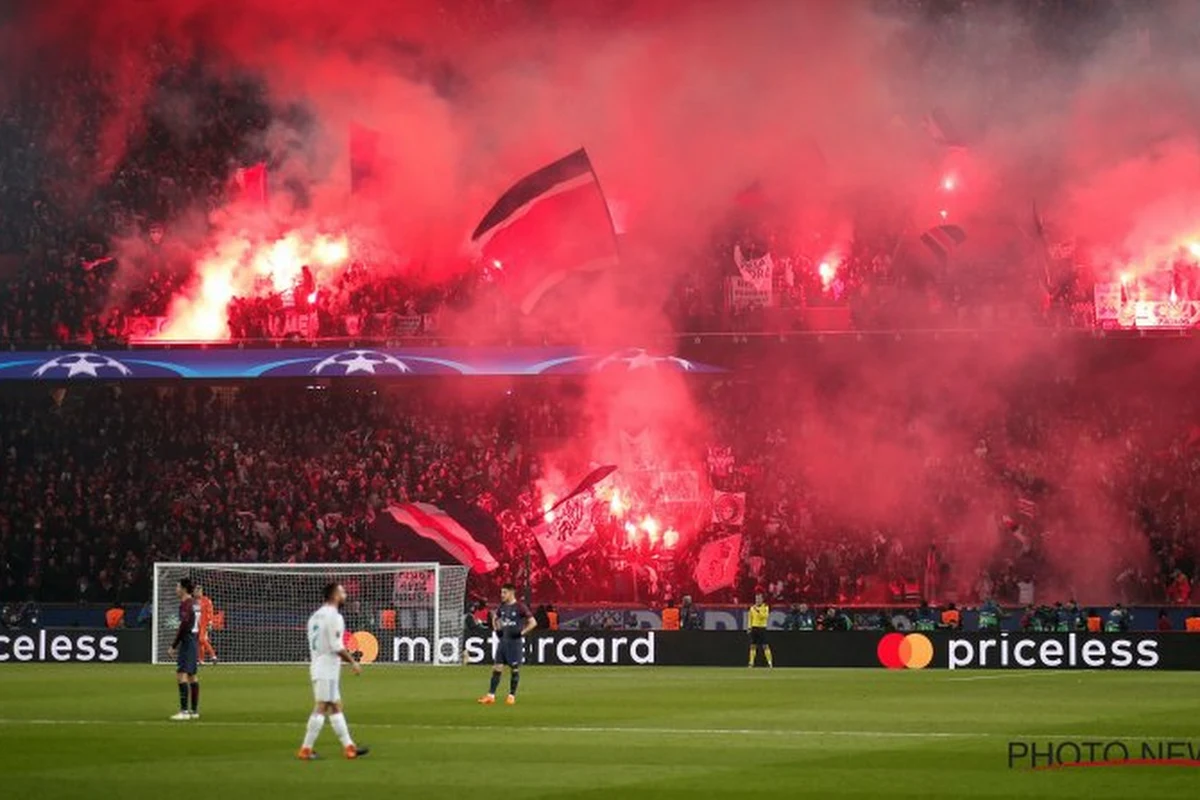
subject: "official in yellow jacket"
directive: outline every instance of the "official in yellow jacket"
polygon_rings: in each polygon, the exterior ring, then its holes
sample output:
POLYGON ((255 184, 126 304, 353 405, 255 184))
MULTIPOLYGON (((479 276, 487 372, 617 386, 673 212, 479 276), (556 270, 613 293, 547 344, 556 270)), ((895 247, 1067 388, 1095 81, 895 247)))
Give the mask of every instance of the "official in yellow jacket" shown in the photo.
POLYGON ((773 668, 773 657, 767 638, 767 628, 770 610, 769 606, 765 602, 765 597, 761 591, 755 594, 755 604, 750 607, 748 614, 750 639, 749 660, 748 666, 752 669, 755 665, 757 652, 761 650, 769 668, 773 668))

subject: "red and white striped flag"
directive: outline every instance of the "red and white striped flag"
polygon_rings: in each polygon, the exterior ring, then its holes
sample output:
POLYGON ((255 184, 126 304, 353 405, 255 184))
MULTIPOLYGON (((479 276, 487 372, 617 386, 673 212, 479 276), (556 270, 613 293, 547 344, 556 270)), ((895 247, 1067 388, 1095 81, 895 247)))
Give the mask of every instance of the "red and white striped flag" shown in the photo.
POLYGON ((395 521, 409 528, 421 536, 434 542, 458 561, 476 572, 486 573, 496 569, 499 565, 489 548, 474 535, 465 524, 442 508, 428 503, 406 503, 389 505, 386 510, 395 521))

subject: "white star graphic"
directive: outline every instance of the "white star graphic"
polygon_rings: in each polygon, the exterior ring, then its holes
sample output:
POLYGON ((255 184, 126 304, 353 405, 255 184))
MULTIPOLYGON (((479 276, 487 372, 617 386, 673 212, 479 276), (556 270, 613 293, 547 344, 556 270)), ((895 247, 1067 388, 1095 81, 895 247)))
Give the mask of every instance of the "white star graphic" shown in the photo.
POLYGON ((627 360, 629 370, 633 370, 643 368, 652 367, 656 364, 656 359, 643 350, 627 360))
POLYGON ((89 360, 80 358, 69 364, 68 369, 67 378, 71 378, 78 374, 84 374, 93 377, 98 377, 96 370, 99 365, 89 360))
POLYGON ((355 357, 348 361, 342 362, 345 366, 345 374, 349 374, 357 372, 363 372, 369 374, 375 374, 375 367, 377 362, 365 358, 363 353, 355 353, 355 357))

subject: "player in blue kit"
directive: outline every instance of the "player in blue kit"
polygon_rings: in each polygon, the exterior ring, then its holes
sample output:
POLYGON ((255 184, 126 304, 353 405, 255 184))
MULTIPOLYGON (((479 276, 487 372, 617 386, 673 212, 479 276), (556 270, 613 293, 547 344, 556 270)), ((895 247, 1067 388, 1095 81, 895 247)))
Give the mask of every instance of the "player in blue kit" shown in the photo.
POLYGON ((501 680, 504 665, 510 668, 510 691, 506 699, 507 705, 515 705, 519 681, 519 674, 524 655, 524 637, 537 627, 537 622, 527 606, 516 601, 515 586, 509 582, 501 587, 501 602, 492 616, 492 626, 499 638, 496 646, 489 690, 478 702, 487 705, 495 703, 495 694, 501 680))
POLYGON ((179 626, 168 655, 176 658, 180 711, 170 718, 175 721, 185 721, 199 719, 199 686, 197 677, 199 657, 200 605, 193 595, 195 586, 190 578, 183 577, 177 584, 176 593, 180 602, 179 613, 179 626))

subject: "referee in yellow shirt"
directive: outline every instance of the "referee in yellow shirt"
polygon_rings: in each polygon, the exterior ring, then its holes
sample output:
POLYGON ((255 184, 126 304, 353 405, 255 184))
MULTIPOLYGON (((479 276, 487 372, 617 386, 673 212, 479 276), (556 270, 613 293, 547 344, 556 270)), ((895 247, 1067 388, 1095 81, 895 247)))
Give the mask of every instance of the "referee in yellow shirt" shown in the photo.
POLYGON ((765 602, 765 598, 763 592, 757 592, 755 596, 755 604, 751 606, 748 613, 750 638, 749 661, 748 667, 753 668, 756 663, 756 656, 758 649, 762 650, 769 668, 773 668, 773 659, 771 650, 766 637, 770 608, 765 602))

